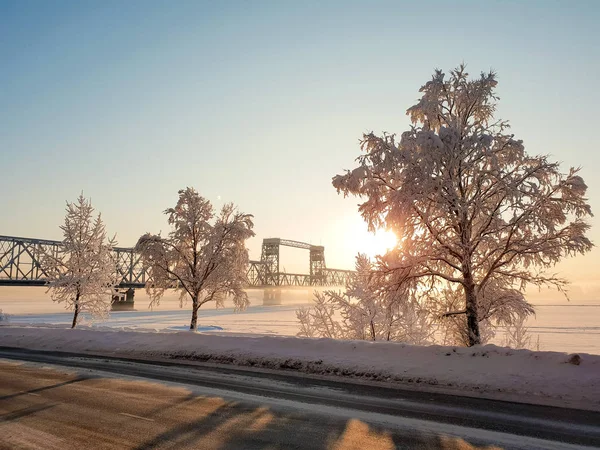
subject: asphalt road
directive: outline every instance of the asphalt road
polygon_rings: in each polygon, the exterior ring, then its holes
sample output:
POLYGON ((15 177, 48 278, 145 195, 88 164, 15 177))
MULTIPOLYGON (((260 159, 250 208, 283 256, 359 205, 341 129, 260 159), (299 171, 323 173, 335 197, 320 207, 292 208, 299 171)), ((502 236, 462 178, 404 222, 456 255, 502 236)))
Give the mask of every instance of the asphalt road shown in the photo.
POLYGON ((47 449, 89 448, 124 449, 174 448, 265 449, 351 449, 420 448, 424 449, 519 448, 561 449, 600 446, 600 413, 568 409, 503 402, 299 377, 284 373, 255 372, 237 368, 141 362, 119 359, 9 350, 4 348, 0 353, 0 416, 0 449, 32 448, 47 449))

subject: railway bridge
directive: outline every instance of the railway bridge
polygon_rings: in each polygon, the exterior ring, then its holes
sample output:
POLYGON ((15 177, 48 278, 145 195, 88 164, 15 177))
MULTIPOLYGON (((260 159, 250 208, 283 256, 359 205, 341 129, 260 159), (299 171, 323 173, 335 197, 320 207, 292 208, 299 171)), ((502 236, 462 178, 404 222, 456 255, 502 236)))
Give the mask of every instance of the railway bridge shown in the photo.
MULTIPOLYGON (((246 289, 264 289, 265 303, 280 303, 281 289, 288 288, 302 288, 340 286, 345 284, 353 272, 348 270, 326 268, 323 246, 317 246, 297 241, 278 238, 268 238, 263 240, 260 260, 249 260, 246 289), (309 274, 288 273, 280 270, 280 246, 292 247, 309 250, 309 274)), ((0 235, 0 286, 46 286, 50 281, 42 262, 44 254, 58 255, 62 247, 62 241, 28 238, 0 235)), ((135 289, 143 288, 146 282, 147 274, 140 257, 133 248, 121 247, 113 247, 116 270, 120 279, 118 286, 119 294, 113 300, 113 310, 133 310, 135 289)))

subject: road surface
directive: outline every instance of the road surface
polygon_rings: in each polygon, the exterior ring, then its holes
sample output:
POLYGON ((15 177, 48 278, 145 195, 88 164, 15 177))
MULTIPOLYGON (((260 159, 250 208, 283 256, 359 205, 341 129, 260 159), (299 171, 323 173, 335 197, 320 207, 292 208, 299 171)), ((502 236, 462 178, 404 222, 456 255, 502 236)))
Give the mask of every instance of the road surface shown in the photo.
POLYGON ((71 448, 102 449, 199 448, 240 449, 381 449, 404 448, 430 449, 521 448, 559 449, 600 447, 600 413, 411 391, 368 385, 227 367, 140 362, 119 359, 1 349, 0 357, 0 449, 62 449, 71 448))

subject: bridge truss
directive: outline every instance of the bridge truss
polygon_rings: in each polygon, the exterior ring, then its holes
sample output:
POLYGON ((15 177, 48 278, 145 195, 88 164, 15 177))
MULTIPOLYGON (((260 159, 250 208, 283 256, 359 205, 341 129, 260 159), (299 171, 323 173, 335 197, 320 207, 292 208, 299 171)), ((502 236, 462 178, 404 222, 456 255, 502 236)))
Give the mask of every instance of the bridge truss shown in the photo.
MULTIPOLYGON (((247 288, 333 286, 344 285, 352 275, 352 271, 325 268, 324 247, 278 238, 263 239, 261 261, 250 261, 247 274, 247 288), (289 246, 309 250, 310 274, 293 274, 279 271, 279 246, 289 246)), ((0 236, 0 285, 21 286, 45 286, 48 282, 48 275, 43 266, 43 255, 50 254, 58 257, 62 247, 62 242, 58 241, 6 236, 0 236)), ((146 271, 141 262, 140 257, 132 248, 114 247, 117 272, 121 279, 118 287, 122 289, 132 289, 144 287, 147 278, 146 271)))
MULTIPOLYGON (((43 266, 43 255, 48 254, 58 258, 62 247, 62 242, 58 241, 6 236, 0 236, 0 285, 25 286, 45 286, 48 282, 48 275, 43 266)), ((132 248, 113 247, 118 274, 120 278, 119 288, 140 288, 144 286, 146 281, 146 272, 141 263, 139 255, 134 252, 132 248)))

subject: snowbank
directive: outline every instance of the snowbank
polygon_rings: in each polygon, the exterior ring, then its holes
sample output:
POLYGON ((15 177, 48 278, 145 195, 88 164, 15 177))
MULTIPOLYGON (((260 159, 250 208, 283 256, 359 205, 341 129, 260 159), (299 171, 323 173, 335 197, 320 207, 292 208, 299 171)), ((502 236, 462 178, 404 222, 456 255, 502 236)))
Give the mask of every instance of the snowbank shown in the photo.
POLYGON ((600 410, 600 355, 580 354, 578 359, 565 353, 507 349, 491 345, 469 348, 434 346, 415 346, 399 343, 354 341, 240 334, 216 334, 185 332, 160 333, 109 329, 85 328, 72 330, 58 327, 29 327, 5 325, 0 327, 0 346, 133 357, 189 360, 233 364, 273 369, 285 369, 314 374, 347 376, 367 380, 415 384, 427 389, 433 386, 451 392, 517 401, 600 410))

